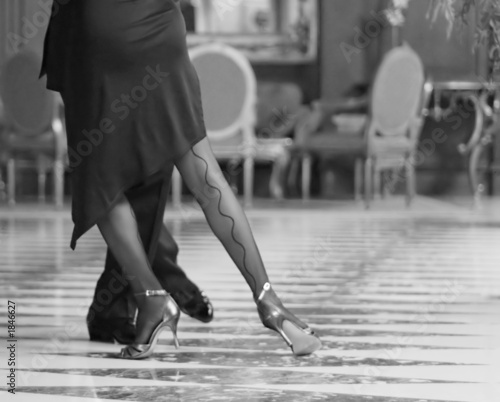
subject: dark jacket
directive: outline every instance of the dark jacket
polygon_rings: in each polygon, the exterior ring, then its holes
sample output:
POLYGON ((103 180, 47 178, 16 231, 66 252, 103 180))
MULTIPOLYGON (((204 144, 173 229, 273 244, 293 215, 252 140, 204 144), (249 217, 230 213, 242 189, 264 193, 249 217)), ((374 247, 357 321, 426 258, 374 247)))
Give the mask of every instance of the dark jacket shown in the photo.
POLYGON ((74 2, 79 0, 53 0, 52 13, 44 42, 43 60, 41 68, 40 77, 47 74, 47 88, 60 92, 64 89, 64 85, 69 66, 70 57, 73 49, 72 42, 72 37, 74 34, 72 27, 72 14, 74 11, 74 2))

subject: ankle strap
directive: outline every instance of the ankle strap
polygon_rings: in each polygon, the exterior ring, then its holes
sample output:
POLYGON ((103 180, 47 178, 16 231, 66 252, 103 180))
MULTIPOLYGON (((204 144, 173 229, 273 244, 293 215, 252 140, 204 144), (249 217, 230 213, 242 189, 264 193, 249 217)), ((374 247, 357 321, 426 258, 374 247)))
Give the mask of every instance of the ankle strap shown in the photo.
POLYGON ((168 296, 168 294, 166 290, 146 290, 145 292, 137 293, 135 293, 135 296, 139 296, 144 295, 147 297, 154 296, 168 296))
POLYGON ((263 287, 263 289, 260 294, 257 300, 258 301, 260 301, 264 296, 266 291, 269 291, 271 288, 271 284, 268 282, 266 282, 263 287))

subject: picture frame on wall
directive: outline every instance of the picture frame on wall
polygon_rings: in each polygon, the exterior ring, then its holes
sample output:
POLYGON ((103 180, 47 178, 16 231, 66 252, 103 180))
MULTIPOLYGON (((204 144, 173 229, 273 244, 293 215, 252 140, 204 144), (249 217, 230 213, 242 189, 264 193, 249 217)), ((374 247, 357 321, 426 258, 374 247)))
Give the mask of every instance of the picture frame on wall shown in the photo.
POLYGON ((319 0, 247 0, 238 2, 223 0, 215 2, 207 0, 184 0, 185 17, 188 27, 188 45, 193 46, 214 41, 221 41, 244 51, 252 62, 275 63, 306 63, 316 60, 318 53, 319 17, 319 0))

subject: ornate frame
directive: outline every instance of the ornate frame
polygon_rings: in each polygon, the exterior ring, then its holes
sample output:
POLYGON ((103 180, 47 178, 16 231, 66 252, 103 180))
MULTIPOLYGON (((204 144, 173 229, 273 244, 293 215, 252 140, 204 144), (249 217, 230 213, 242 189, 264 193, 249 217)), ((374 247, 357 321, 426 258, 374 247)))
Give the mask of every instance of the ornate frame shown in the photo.
POLYGON ((321 2, 318 0, 312 0, 315 16, 311 19, 310 32, 310 42, 307 52, 299 51, 298 42, 293 42, 286 33, 262 34, 230 34, 206 33, 202 34, 188 33, 187 39, 188 46, 192 47, 213 42, 221 42, 234 47, 243 52, 253 64, 257 63, 268 64, 303 64, 312 62, 316 60, 318 56, 319 34, 320 29, 319 22, 321 2))

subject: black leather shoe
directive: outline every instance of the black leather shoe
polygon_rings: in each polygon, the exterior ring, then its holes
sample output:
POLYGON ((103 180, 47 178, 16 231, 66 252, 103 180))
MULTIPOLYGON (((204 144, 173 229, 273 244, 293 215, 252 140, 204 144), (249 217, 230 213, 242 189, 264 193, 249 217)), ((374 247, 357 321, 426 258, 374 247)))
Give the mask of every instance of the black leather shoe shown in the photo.
MULTIPOLYGON (((116 308, 115 304, 111 310, 100 314, 96 314, 91 305, 87 318, 87 325, 91 341, 111 343, 117 343, 127 345, 134 343, 136 332, 133 313, 131 317, 116 316, 115 318, 114 313, 120 312, 120 316, 129 311, 133 311, 129 302, 127 307, 121 300, 120 306, 121 310, 116 308)), ((213 320, 213 306, 205 293, 195 289, 190 292, 184 291, 173 292, 170 294, 179 307, 181 311, 187 315, 204 323, 207 323, 213 320)))
POLYGON ((204 323, 207 323, 213 320, 213 307, 209 299, 203 291, 197 289, 190 292, 181 290, 176 292, 171 292, 170 294, 181 310, 183 312, 187 315, 204 323))
POLYGON ((134 342, 136 331, 132 321, 128 318, 117 317, 119 318, 109 318, 103 319, 99 318, 95 318, 91 321, 87 320, 87 324, 90 340, 96 342, 117 343, 126 345, 131 344, 134 342))
POLYGON ((116 342, 120 344, 131 344, 135 339, 136 331, 134 322, 136 307, 132 300, 124 295, 116 299, 114 303, 105 308, 94 301, 89 310, 86 321, 90 338, 91 341, 111 343, 116 342), (94 303, 98 304, 95 307, 94 303))

